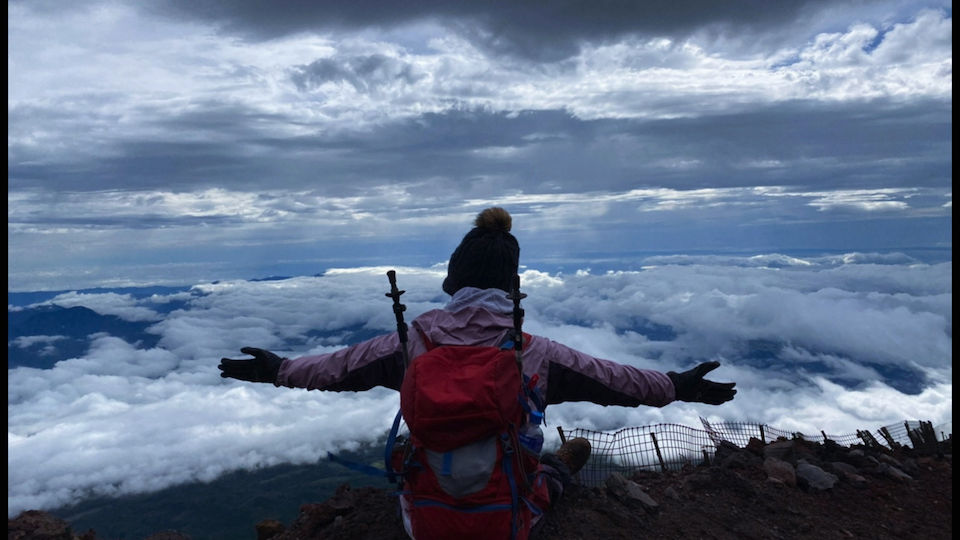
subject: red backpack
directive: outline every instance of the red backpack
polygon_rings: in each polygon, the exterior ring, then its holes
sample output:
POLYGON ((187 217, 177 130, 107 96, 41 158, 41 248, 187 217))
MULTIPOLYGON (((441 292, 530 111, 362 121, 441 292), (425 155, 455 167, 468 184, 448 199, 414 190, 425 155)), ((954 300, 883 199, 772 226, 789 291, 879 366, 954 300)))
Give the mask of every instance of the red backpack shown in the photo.
POLYGON ((410 438, 404 451, 393 451, 390 464, 403 478, 401 495, 410 509, 411 530, 416 540, 528 539, 532 518, 547 508, 549 499, 537 456, 522 449, 518 439, 518 430, 526 420, 531 398, 542 410, 540 399, 525 385, 518 368, 512 343, 499 347, 434 345, 421 333, 428 350, 413 361, 405 374, 401 388, 401 413, 410 431, 410 438))

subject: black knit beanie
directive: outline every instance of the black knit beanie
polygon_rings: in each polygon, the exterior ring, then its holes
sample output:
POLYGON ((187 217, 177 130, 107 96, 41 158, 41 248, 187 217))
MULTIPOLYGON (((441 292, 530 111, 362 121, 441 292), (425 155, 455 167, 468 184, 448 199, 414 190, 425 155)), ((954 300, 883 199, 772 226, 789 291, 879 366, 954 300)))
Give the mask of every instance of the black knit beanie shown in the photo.
POLYGON ((516 239, 510 232, 512 225, 512 218, 505 209, 491 206, 476 217, 474 229, 468 232, 451 256, 448 267, 448 275, 442 285, 443 291, 452 296, 461 288, 469 286, 482 289, 495 288, 510 292, 519 266, 519 245, 516 239))

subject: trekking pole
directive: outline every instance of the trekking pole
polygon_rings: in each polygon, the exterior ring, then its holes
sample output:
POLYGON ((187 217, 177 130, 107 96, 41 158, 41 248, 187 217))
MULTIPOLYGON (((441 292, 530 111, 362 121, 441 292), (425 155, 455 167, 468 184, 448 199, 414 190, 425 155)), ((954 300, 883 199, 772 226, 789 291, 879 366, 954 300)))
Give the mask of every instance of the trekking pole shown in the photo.
MULTIPOLYGON (((395 443, 398 435, 402 418, 402 410, 398 410, 384 449, 384 463, 387 474, 387 479, 391 482, 397 482, 398 489, 402 489, 404 482, 405 467, 412 451, 409 436, 403 439, 402 446, 401 471, 394 471, 392 463, 395 443)), ((408 345, 407 325, 404 321, 403 313, 406 309, 405 305, 400 303, 400 297, 405 291, 399 290, 396 283, 396 274, 395 270, 388 270, 387 275, 391 288, 390 292, 384 295, 393 299, 393 309, 397 323, 397 330, 402 349, 404 368, 404 376, 409 369, 411 363, 409 354, 408 345)))
POLYGON ((524 311, 520 306, 520 300, 528 296, 520 291, 520 277, 518 273, 514 278, 513 288, 511 293, 507 295, 508 299, 512 300, 514 305, 513 310, 514 334, 513 344, 517 366, 520 372, 521 380, 523 376, 522 355, 523 338, 522 329, 522 319, 524 315, 524 311))
MULTIPOLYGON (((512 292, 505 297, 513 301, 513 319, 514 327, 513 346, 515 353, 515 358, 520 377, 521 389, 521 395, 529 399, 529 390, 524 382, 522 358, 523 337, 522 328, 522 319, 525 311, 520 307, 520 301, 528 295, 520 292, 520 275, 516 274, 513 281, 512 292)), ((517 463, 520 469, 524 484, 527 490, 532 492, 533 488, 531 483, 532 471, 528 471, 520 452, 516 452, 517 463)), ((516 448, 520 448, 521 443, 520 436, 515 427, 514 432, 516 448)), ((531 411, 527 410, 527 415, 532 415, 531 411)))
POLYGON ((392 290, 384 295, 393 299, 393 310, 395 314, 397 323, 397 329, 401 345, 405 370, 409 367, 410 361, 408 347, 407 324, 404 322, 403 313, 406 309, 405 305, 400 303, 400 296, 406 292, 398 289, 396 282, 396 272, 390 269, 387 274, 392 290))

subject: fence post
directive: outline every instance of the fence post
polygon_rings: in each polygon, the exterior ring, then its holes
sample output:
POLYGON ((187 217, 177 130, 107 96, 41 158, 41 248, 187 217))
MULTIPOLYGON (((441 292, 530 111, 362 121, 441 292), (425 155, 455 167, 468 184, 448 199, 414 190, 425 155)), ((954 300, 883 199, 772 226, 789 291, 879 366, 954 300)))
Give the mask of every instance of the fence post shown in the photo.
POLYGON ((760 438, 761 442, 766 443, 764 430, 764 426, 763 424, 759 424, 760 438))
POLYGON ((863 430, 864 431, 858 430, 857 435, 863 440, 867 447, 879 449, 885 449, 873 436, 869 431, 863 430))
POLYGON ((918 451, 922 451, 923 441, 920 435, 919 429, 915 429, 911 430, 909 428, 907 434, 913 445, 913 450, 918 451))
POLYGON ((891 449, 898 450, 901 448, 901 445, 895 441, 886 426, 879 428, 879 431, 884 438, 888 443, 890 445, 891 449))
POLYGON ((650 435, 652 439, 658 459, 660 463, 662 472, 667 472, 666 466, 664 461, 654 432, 651 432, 650 435))
POLYGON ((931 450, 937 454, 941 453, 939 441, 936 436, 936 434, 931 421, 927 421, 925 422, 921 421, 920 426, 920 432, 925 444, 925 450, 931 450))
POLYGON ((857 436, 862 439, 866 446, 870 448, 884 448, 876 440, 869 431, 863 430, 857 430, 857 436))

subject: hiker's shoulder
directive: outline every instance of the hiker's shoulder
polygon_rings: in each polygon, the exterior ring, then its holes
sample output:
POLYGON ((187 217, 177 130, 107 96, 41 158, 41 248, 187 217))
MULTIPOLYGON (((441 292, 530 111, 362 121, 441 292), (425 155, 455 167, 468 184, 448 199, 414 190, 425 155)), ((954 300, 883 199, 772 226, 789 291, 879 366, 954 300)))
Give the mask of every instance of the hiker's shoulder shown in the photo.
POLYGON ((451 309, 436 309, 428 311, 415 318, 414 322, 421 326, 432 325, 448 326, 450 325, 487 324, 498 327, 507 326, 513 326, 511 314, 501 313, 479 305, 469 305, 451 309))

